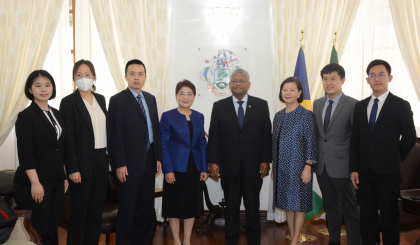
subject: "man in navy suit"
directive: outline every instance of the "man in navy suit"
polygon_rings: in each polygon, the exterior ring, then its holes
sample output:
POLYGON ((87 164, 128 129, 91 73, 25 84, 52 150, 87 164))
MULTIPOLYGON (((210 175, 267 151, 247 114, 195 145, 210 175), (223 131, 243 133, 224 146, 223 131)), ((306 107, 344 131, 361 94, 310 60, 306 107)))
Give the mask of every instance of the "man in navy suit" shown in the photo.
POLYGON ((225 211, 226 222, 225 233, 225 244, 238 245, 240 222, 240 206, 242 197, 246 208, 246 229, 247 241, 249 245, 260 244, 261 236, 259 205, 259 194, 263 182, 262 178, 268 175, 270 169, 269 164, 272 160, 272 150, 271 123, 267 101, 248 95, 250 84, 248 72, 242 69, 237 69, 231 73, 229 85, 233 96, 221 100, 214 103, 212 113, 209 132, 208 150, 209 176, 217 181, 220 173, 221 182, 227 207, 225 211))
POLYGON ((114 164, 113 168, 119 181, 118 186, 118 202, 119 208, 116 226, 116 243, 121 245, 140 244, 150 245, 153 241, 155 220, 154 201, 155 175, 161 172, 161 162, 160 131, 156 100, 154 96, 142 90, 146 80, 146 69, 142 61, 134 59, 128 62, 125 69, 125 77, 129 88, 111 97, 109 105, 109 115, 112 141, 111 142, 112 159, 114 164))
POLYGON ((388 84, 392 81, 391 68, 387 61, 381 60, 374 60, 368 66, 366 71, 368 76, 366 79, 372 90, 373 95, 355 104, 351 141, 350 158, 350 164, 351 180, 358 192, 361 220, 361 235, 363 244, 376 244, 377 236, 377 226, 378 208, 380 212, 383 226, 382 236, 384 245, 389 244, 399 244, 399 211, 397 202, 400 190, 401 178, 401 163, 412 149, 416 141, 416 133, 410 103, 394 95, 388 91, 388 84))

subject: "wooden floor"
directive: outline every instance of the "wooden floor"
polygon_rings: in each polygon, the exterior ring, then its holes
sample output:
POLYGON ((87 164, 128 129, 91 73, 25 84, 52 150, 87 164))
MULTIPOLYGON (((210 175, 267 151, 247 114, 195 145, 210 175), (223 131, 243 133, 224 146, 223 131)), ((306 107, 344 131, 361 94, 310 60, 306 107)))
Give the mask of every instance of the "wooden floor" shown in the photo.
MULTIPOLYGON (((273 245, 282 244, 286 245, 291 243, 284 238, 288 233, 288 229, 286 223, 279 224, 272 221, 261 220, 262 234, 261 245, 273 245)), ((193 244, 208 245, 224 245, 224 226, 213 226, 211 230, 206 234, 198 234, 193 230, 191 242, 193 244)), ((324 220, 316 221, 304 228, 304 233, 316 236, 317 240, 313 242, 306 242, 301 244, 310 245, 324 245, 328 244, 329 238, 328 236, 324 236, 318 233, 319 228, 320 229, 326 228, 326 224, 324 220)), ((157 224, 153 245, 173 245, 172 235, 169 227, 165 230, 162 225, 157 224)), ((420 236, 420 231, 414 231, 406 233, 402 233, 400 245, 412 245, 420 236)), ((66 244, 66 240, 67 232, 59 227, 59 244, 62 245, 66 244)), ((243 232, 240 236, 240 244, 246 244, 246 237, 243 232)), ((100 245, 105 244, 105 235, 101 235, 100 245)), ((341 239, 341 245, 346 245, 346 239, 344 235, 341 239)), ((111 236, 111 244, 115 245, 115 236, 111 236)))

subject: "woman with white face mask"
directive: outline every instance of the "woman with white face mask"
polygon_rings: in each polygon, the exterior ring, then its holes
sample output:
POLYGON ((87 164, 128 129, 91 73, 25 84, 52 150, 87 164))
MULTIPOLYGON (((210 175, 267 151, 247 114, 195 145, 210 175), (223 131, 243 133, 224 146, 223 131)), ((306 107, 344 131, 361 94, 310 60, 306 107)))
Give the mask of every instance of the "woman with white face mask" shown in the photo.
POLYGON ((109 159, 107 155, 107 148, 109 140, 108 118, 105 99, 102 95, 95 93, 96 87, 93 85, 96 80, 96 74, 93 64, 87 60, 81 60, 75 63, 73 70, 73 79, 77 87, 75 92, 62 99, 60 106, 60 112, 64 120, 68 133, 64 146, 66 159, 65 162, 69 181, 70 203, 71 211, 67 239, 67 244, 98 244, 102 223, 102 216, 103 206, 108 184, 109 159))

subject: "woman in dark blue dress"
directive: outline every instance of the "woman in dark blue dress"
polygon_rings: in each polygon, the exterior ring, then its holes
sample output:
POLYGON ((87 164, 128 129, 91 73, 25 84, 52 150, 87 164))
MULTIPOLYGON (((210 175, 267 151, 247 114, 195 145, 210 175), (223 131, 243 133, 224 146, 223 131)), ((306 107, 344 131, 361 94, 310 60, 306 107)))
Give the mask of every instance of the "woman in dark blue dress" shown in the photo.
POLYGON ((286 104, 286 108, 276 113, 273 123, 273 170, 274 194, 274 206, 278 208, 286 210, 286 216, 288 225, 291 235, 291 244, 298 244, 300 231, 304 225, 305 212, 312 210, 312 166, 315 164, 317 157, 316 125, 314 116, 312 112, 299 105, 303 100, 303 92, 301 83, 299 79, 294 77, 288 77, 281 85, 279 99, 286 104))
POLYGON ((204 115, 190 108, 194 101, 196 93, 195 87, 189 80, 183 80, 176 85, 176 98, 178 103, 178 107, 162 114, 160 125, 161 129, 162 165, 162 169, 165 175, 165 179, 163 189, 162 216, 169 218, 169 222, 174 239, 174 245, 180 245, 179 229, 180 219, 184 219, 184 232, 183 245, 190 245, 190 239, 195 217, 201 216, 204 210, 203 205, 203 186, 201 182, 206 180, 208 176, 206 141, 204 129, 204 115))

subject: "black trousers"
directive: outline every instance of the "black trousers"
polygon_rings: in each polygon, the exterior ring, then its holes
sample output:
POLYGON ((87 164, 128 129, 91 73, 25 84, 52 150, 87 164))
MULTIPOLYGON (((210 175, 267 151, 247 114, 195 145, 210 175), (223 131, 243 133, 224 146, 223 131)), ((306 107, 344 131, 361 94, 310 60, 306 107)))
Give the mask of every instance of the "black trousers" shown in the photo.
POLYGON ((362 243, 363 245, 376 244, 378 228, 377 229, 378 208, 381 215, 383 227, 382 238, 384 245, 390 245, 399 244, 400 239, 399 228, 399 217, 398 198, 400 190, 401 180, 401 175, 381 175, 370 172, 366 173, 359 173, 359 191, 358 189, 361 219, 361 231, 362 243))
POLYGON ((130 170, 128 169, 128 175, 125 183, 118 182, 118 202, 119 208, 117 216, 116 231, 116 244, 121 245, 151 245, 153 241, 155 226, 154 196, 155 184, 156 162, 154 156, 154 151, 152 146, 147 154, 147 162, 143 174, 140 176, 136 176, 130 175, 130 170))
POLYGON ((347 245, 360 245, 360 218, 356 196, 356 192, 350 178, 333 178, 329 176, 325 168, 322 174, 317 176, 319 186, 322 193, 323 202, 323 206, 327 216, 328 229, 331 242, 340 243, 340 237, 342 222, 342 217, 344 216, 345 229, 347 234, 347 245))
MULTIPOLYGON (((109 178, 108 174, 109 169, 95 169, 93 176, 87 179, 82 179, 81 183, 74 183, 69 180, 70 204, 71 211, 67 238, 67 245, 97 245, 99 241, 102 224, 102 216, 105 197, 106 195, 109 178)), ((107 165, 108 159, 105 149, 96 149, 92 157, 92 163, 95 166, 102 166, 107 165)))
POLYGON ((224 198, 226 203, 225 216, 225 244, 230 245, 237 245, 239 240, 240 218, 240 212, 241 198, 243 198, 244 204, 246 211, 246 229, 247 243, 250 245, 255 245, 260 244, 261 238, 260 215, 259 211, 260 205, 260 200, 259 195, 263 182, 260 175, 256 175, 251 177, 246 177, 241 169, 239 176, 231 177, 221 176, 221 183, 224 193, 224 198))
POLYGON ((44 245, 49 245, 56 244, 56 235, 60 217, 64 195, 64 180, 58 179, 57 180, 43 185, 44 191, 44 196, 43 201, 39 204, 32 199, 31 190, 31 186, 16 184, 14 184, 14 191, 15 199, 19 209, 32 210, 31 223, 40 236, 44 245))

